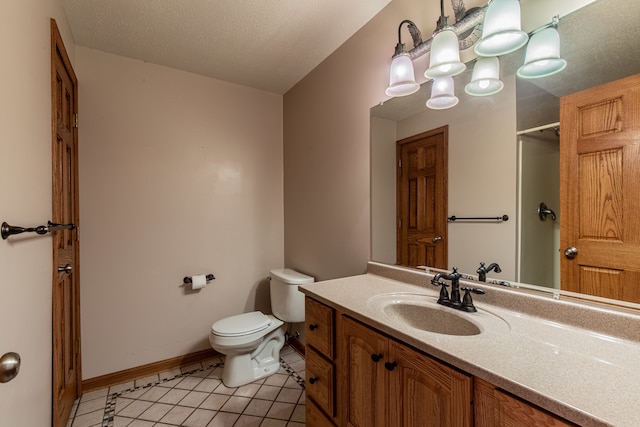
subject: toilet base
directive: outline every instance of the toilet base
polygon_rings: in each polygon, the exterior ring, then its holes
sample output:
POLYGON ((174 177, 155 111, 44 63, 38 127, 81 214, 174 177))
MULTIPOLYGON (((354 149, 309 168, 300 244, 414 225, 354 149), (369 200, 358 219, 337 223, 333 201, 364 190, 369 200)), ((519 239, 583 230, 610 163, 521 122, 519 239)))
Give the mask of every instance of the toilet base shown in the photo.
POLYGON ((260 344, 257 349, 250 353, 236 354, 227 354, 225 357, 222 379, 225 386, 232 388, 241 386, 271 375, 279 371, 280 367, 280 351, 284 345, 285 338, 283 328, 278 328, 266 336, 260 344))

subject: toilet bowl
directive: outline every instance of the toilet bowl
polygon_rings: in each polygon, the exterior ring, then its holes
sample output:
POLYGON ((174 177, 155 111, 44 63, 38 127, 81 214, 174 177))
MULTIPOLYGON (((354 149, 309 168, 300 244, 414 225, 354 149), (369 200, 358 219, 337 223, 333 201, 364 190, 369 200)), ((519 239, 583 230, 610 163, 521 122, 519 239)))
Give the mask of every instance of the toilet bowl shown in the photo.
POLYGON ((275 315, 267 315, 259 311, 255 311, 231 316, 218 320, 212 325, 209 338, 212 348, 225 356, 222 380, 227 387, 237 387, 278 372, 280 365, 280 351, 285 344, 284 322, 304 322, 304 294, 298 290, 298 285, 313 282, 313 278, 289 269, 271 270, 270 283, 271 306, 275 315))

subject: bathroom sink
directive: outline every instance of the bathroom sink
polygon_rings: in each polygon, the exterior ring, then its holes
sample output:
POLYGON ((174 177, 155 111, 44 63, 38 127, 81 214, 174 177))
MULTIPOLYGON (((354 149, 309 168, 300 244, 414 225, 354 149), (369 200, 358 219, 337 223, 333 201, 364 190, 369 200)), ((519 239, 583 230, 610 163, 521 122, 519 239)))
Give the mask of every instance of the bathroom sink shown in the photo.
POLYGON ((477 313, 467 313, 437 304, 437 297, 428 295, 413 293, 391 293, 372 296, 368 301, 368 305, 375 311, 380 311, 388 323, 403 327, 408 327, 426 332, 452 336, 470 336, 479 335, 488 331, 495 332, 502 332, 510 330, 508 324, 501 318, 479 308, 477 313))
POLYGON ((409 302, 387 304, 383 309, 383 314, 401 321, 414 328, 423 330, 434 333, 449 335, 467 336, 480 334, 481 330, 477 325, 459 315, 451 309, 436 304, 435 306, 411 303, 409 302))

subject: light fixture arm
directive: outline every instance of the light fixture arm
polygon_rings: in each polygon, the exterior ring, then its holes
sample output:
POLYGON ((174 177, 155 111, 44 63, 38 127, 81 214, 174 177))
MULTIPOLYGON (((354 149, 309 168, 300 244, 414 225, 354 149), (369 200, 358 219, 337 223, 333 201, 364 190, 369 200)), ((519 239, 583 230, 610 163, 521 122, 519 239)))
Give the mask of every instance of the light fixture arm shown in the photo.
POLYGON ((560 17, 557 15, 553 16, 550 22, 535 29, 528 33, 530 37, 539 32, 545 29, 549 28, 553 28, 558 29, 560 17))
POLYGON ((406 52, 404 45, 401 40, 401 32, 403 24, 407 24, 407 28, 412 38, 414 48, 422 43, 423 43, 421 33, 420 31, 413 21, 406 19, 399 24, 398 30, 398 43, 395 48, 394 57, 402 53, 406 52))
MULTIPOLYGON (((485 13, 488 6, 486 5, 482 7, 472 9, 461 19, 451 26, 455 34, 459 36, 471 31, 478 26, 482 25, 485 13)), ((408 51, 410 58, 414 60, 430 52, 432 42, 432 38, 421 42, 408 51)))

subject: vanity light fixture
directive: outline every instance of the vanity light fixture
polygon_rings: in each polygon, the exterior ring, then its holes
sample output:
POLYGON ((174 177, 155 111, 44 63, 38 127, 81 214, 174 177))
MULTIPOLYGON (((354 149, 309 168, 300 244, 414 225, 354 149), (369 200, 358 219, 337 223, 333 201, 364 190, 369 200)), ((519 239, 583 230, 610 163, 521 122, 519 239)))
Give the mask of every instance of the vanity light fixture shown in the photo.
POLYGON ((415 80, 414 70, 412 61, 401 40, 401 29, 404 24, 408 24, 408 28, 413 38, 414 46, 421 42, 421 36, 419 30, 411 20, 403 20, 400 24, 398 30, 398 40, 390 68, 390 85, 386 90, 386 94, 393 97, 409 95, 419 90, 420 86, 415 80))
POLYGON ((425 71, 424 76, 428 78, 447 77, 452 77, 461 73, 466 69, 466 65, 460 61, 459 44, 458 37, 451 26, 448 23, 448 17, 444 17, 444 0, 440 0, 441 9, 441 13, 433 39, 431 48, 429 68, 425 71))
POLYGON ((491 0, 488 6, 484 19, 481 39, 476 45, 474 50, 477 55, 487 57, 504 55, 516 51, 527 43, 529 35, 521 30, 521 14, 519 0, 491 0))
POLYGON ((410 95, 419 89, 419 85, 416 81, 412 61, 421 56, 431 52, 430 67, 425 73, 426 77, 430 78, 460 74, 467 66, 459 60, 459 48, 469 48, 479 39, 480 35, 479 29, 483 21, 486 6, 482 8, 473 8, 467 11, 462 0, 452 0, 456 21, 452 26, 448 24, 447 18, 443 16, 443 6, 444 0, 440 0, 441 10, 441 16, 437 23, 433 38, 423 41, 419 29, 411 20, 403 20, 398 27, 398 42, 395 48, 390 69, 390 84, 386 90, 386 94, 393 97, 410 95), (414 47, 408 52, 401 40, 401 31, 405 23, 411 35, 414 47))
POLYGON ((558 17, 554 17, 551 25, 536 32, 534 32, 527 47, 524 64, 518 69, 517 74, 520 77, 530 79, 544 77, 554 74, 564 69, 568 63, 560 57, 560 40, 557 28, 558 17))
POLYGON ((504 85, 499 79, 499 72, 500 68, 499 59, 496 57, 480 57, 474 65, 471 81, 465 87, 465 92, 470 95, 475 96, 486 96, 495 94, 499 92, 503 89, 504 85))
POLYGON ((459 100, 455 95, 453 77, 447 76, 445 77, 440 77, 434 78, 432 85, 431 96, 426 104, 428 108, 439 110, 451 108, 458 104, 459 100))
POLYGON ((524 78, 538 78, 557 73, 566 67, 566 61, 560 58, 559 37, 556 29, 560 17, 555 16, 552 22, 532 32, 531 36, 521 30, 521 13, 519 0, 489 0, 487 5, 466 10, 463 0, 451 0, 456 22, 450 26, 448 22, 448 17, 444 16, 444 0, 440 0, 441 14, 437 22, 433 37, 423 42, 418 27, 411 20, 403 20, 398 27, 398 43, 395 49, 390 69, 390 84, 386 91, 387 95, 393 97, 410 95, 420 89, 416 80, 412 61, 430 52, 430 64, 423 76, 433 80, 432 95, 426 105, 430 108, 441 109, 454 107, 459 101, 455 96, 453 80, 443 83, 445 77, 450 78, 459 74, 466 69, 466 65, 460 61, 460 49, 466 49, 475 45, 474 51, 479 57, 476 61, 471 82, 465 86, 465 93, 474 96, 485 96, 497 93, 505 86, 499 79, 499 61, 496 57, 516 51, 529 42, 524 65, 518 69, 517 76, 524 78), (414 47, 407 51, 401 40, 401 31, 405 23, 411 35, 414 47))

